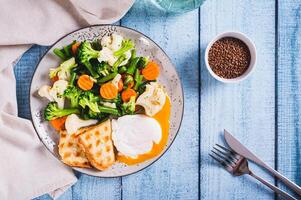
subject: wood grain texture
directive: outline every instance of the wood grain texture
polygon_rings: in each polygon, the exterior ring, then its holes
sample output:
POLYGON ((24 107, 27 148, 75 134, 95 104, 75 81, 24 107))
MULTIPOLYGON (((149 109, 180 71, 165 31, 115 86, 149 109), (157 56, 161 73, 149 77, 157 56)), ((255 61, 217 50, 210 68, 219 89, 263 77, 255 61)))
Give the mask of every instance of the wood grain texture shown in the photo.
POLYGON ((198 10, 179 16, 169 16, 159 12, 155 12, 156 8, 147 7, 144 1, 138 1, 127 15, 122 19, 121 24, 138 30, 150 37, 162 47, 171 58, 171 59, 176 66, 181 78, 184 87, 185 95, 185 111, 184 118, 180 132, 172 146, 161 159, 148 168, 136 174, 122 178, 122 196, 124 200, 141 199, 184 199, 186 200, 198 198, 198 143, 199 139, 198 130, 198 90, 198 79, 198 40, 199 36, 198 31, 198 10))
POLYGON ((299 185, 301 185, 301 122, 300 114, 301 110, 301 50, 301 5, 300 1, 279 1, 278 10, 279 15, 278 20, 278 73, 277 89, 278 109, 278 122, 277 163, 277 167, 280 173, 282 173, 290 179, 294 181, 299 185))
MULTIPOLYGON (((247 1, 243 0, 207 0, 202 6, 200 12, 200 18, 197 10, 183 15, 173 16, 161 13, 155 9, 145 8, 146 1, 139 0, 122 21, 122 25, 131 27, 146 34, 156 41, 170 56, 176 65, 184 85, 185 99, 185 112, 183 124, 178 136, 171 148, 160 160, 150 167, 136 174, 120 179, 103 179, 77 174, 79 181, 58 199, 60 200, 83 199, 186 199, 274 199, 274 195, 267 189, 252 178, 246 177, 234 178, 209 158, 208 153, 215 143, 223 143, 221 136, 224 127, 228 130, 265 161, 272 166, 276 163, 278 170, 301 186, 301 138, 300 134, 301 124, 300 114, 301 110, 301 67, 301 56, 300 52, 301 46, 301 3, 297 0, 278 1, 278 58, 275 58, 275 24, 276 19, 275 0, 260 1, 256 0, 247 1), (246 33, 256 43, 258 56, 257 68, 255 72, 249 79, 238 84, 230 85, 222 84, 216 81, 208 74, 204 64, 204 50, 209 41, 219 32, 234 30, 246 33), (201 88, 199 88, 199 71, 201 79, 201 88), (199 42, 200 40, 201 54, 199 58, 199 42), (200 150, 200 172, 198 159, 200 150), (198 69, 201 61, 201 70, 198 69)), ((33 46, 21 59, 15 69, 17 85, 19 116, 29 118, 29 113, 27 95, 30 79, 36 64, 46 47, 33 46)), ((253 171, 274 183, 273 178, 255 166, 250 164, 253 171)), ((35 199, 43 200, 50 199, 48 194, 35 199)))
MULTIPOLYGON (((229 1, 219 0, 207 0, 201 8, 201 23, 200 27, 201 33, 202 64, 201 73, 201 142, 201 170, 200 168, 201 181, 200 186, 201 190, 201 199, 273 199, 274 195, 271 191, 250 177, 245 176, 235 178, 227 172, 219 167, 208 155, 212 146, 216 143, 223 143, 222 136, 222 132, 224 128, 228 130, 261 158, 272 166, 274 166, 275 120, 274 103, 275 105, 275 58, 274 54, 275 40, 275 0, 255 1, 233 0, 229 1), (222 32, 231 30, 244 32, 254 41, 257 48, 258 57, 257 68, 250 78, 238 84, 223 84, 218 82, 211 77, 205 68, 205 64, 203 59, 206 46, 213 37, 222 32)), ((274 182, 273 178, 264 173, 255 166, 249 165, 254 172, 272 182, 274 182)))

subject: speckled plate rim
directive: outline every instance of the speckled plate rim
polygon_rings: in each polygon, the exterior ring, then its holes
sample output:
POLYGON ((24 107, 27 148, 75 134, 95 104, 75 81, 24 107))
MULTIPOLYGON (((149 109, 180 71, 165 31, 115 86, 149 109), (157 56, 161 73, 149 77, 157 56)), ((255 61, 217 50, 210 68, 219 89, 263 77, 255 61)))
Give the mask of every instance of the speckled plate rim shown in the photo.
POLYGON ((139 172, 151 166, 161 158, 169 149, 173 144, 180 130, 182 124, 184 113, 184 108, 185 104, 184 93, 182 82, 175 66, 165 51, 154 41, 152 39, 141 32, 131 28, 119 25, 105 24, 93 24, 95 25, 91 25, 80 28, 66 34, 59 38, 58 40, 48 47, 47 51, 44 53, 37 63, 32 75, 30 83, 30 88, 28 97, 29 99, 29 107, 31 118, 31 120, 30 120, 39 139, 50 153, 58 160, 65 165, 80 173, 87 174, 85 175, 92 176, 102 178, 112 178, 123 177, 131 175, 139 172), (172 65, 174 67, 175 71, 176 74, 179 79, 181 91, 182 93, 182 110, 180 122, 175 135, 172 139, 170 143, 157 158, 144 167, 134 172, 122 175, 112 176, 99 176, 91 174, 88 174, 76 168, 72 167, 69 166, 64 163, 52 152, 44 142, 38 133, 38 132, 35 125, 32 120, 33 116, 31 105, 31 88, 34 76, 38 67, 40 63, 49 52, 52 48, 54 46, 64 38, 71 34, 84 29, 94 27, 101 27, 103 26, 107 26, 118 27, 130 30, 136 32, 140 34, 154 43, 163 53, 172 65))

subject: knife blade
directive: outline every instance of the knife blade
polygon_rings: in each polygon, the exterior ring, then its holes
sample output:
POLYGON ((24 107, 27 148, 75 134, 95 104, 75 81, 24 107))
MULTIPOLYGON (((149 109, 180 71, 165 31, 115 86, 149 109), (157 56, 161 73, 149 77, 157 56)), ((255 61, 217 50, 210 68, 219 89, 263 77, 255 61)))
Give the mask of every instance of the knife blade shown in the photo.
POLYGON ((274 169, 261 160, 253 153, 242 144, 233 136, 228 132, 229 131, 224 130, 224 137, 226 141, 226 142, 232 150, 248 159, 253 162, 264 168, 272 174, 279 179, 285 184, 293 190, 300 196, 301 196, 301 187, 294 183, 274 169))

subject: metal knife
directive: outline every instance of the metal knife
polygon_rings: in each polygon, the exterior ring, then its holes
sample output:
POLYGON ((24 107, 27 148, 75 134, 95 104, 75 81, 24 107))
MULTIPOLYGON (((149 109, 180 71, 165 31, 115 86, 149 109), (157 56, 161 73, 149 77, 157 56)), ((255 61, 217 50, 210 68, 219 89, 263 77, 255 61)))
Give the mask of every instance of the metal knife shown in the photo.
POLYGON ((243 145, 235 138, 231 135, 228 131, 224 130, 224 136, 227 143, 232 150, 239 154, 243 156, 264 168, 272 174, 279 179, 290 188, 296 192, 297 194, 301 196, 301 187, 294 183, 274 169, 265 163, 261 160, 254 154, 243 145))

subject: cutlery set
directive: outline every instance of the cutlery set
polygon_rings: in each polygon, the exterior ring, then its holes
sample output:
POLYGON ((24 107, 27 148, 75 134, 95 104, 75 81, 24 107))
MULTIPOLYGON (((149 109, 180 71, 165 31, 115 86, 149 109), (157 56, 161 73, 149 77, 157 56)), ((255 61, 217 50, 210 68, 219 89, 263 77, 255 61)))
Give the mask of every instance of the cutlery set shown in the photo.
POLYGON ((227 144, 229 145, 230 149, 227 148, 218 144, 214 146, 209 155, 228 171, 230 173, 235 176, 239 176, 247 174, 253 177, 271 189, 283 198, 289 200, 297 200, 294 197, 260 177, 256 175, 249 169, 248 164, 248 160, 253 162, 258 165, 264 168, 274 176, 281 181, 291 189, 294 191, 301 197, 301 187, 296 184, 281 174, 265 163, 261 160, 243 145, 233 136, 228 132, 224 129, 224 137, 227 144))

